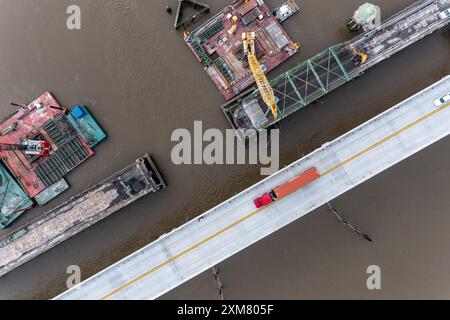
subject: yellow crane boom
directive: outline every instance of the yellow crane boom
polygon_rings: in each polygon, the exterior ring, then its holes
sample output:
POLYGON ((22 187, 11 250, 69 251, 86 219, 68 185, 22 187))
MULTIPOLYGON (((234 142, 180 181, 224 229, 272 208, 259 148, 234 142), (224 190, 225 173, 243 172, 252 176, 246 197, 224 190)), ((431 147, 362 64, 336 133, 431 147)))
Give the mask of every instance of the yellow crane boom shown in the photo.
POLYGON ((248 32, 242 34, 243 45, 244 49, 244 53, 247 54, 249 66, 251 71, 253 75, 263 100, 266 104, 271 110, 274 118, 276 119, 278 115, 278 108, 275 97, 274 92, 256 56, 255 43, 255 32, 248 32))

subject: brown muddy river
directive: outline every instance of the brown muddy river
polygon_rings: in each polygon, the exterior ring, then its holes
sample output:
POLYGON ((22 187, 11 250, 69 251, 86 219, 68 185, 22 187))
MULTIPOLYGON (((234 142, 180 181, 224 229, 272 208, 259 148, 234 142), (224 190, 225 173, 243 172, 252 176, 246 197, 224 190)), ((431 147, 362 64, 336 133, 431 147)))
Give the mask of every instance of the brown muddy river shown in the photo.
MULTIPOLYGON (((261 179, 258 166, 177 166, 172 163, 170 134, 177 128, 192 128, 194 120, 203 120, 204 127, 226 129, 228 124, 219 107, 225 101, 185 44, 180 33, 173 29, 173 17, 164 12, 167 4, 175 8, 176 0, 0 0, 0 85, 1 117, 13 111, 8 102, 28 103, 48 89, 63 105, 86 104, 107 132, 109 138, 96 148, 96 155, 68 176, 71 189, 46 206, 26 213, 11 228, 18 227, 127 165, 147 151, 154 157, 169 186, 167 190, 146 197, 0 278, 0 299, 49 299, 64 290, 68 265, 80 265, 84 279, 261 179), (70 32, 66 27, 66 9, 71 3, 81 6, 82 30, 70 32)), ((346 218, 373 237, 372 243, 361 240, 345 229, 325 207, 321 208, 218 265, 226 299, 243 298, 450 298, 450 232, 450 168, 450 139, 447 138, 338 198, 332 203, 346 218), (369 291, 366 287, 366 267, 373 264, 379 265, 382 272, 382 290, 369 291)), ((286 165, 413 94, 450 73, 450 31, 448 26, 373 68, 362 77, 330 94, 321 101, 280 122, 281 165, 286 165)), ((364 0, 299 0, 303 11, 283 24, 291 37, 302 44, 301 52, 269 74, 275 75, 331 45, 351 38, 344 30, 346 21, 364 0)), ((206 272, 163 296, 168 299, 220 298, 211 272, 206 272)), ((410 4, 415 0, 371 1, 380 6, 384 17, 390 16, 410 4)), ((213 14, 226 5, 228 0, 209 1, 213 14)), ((282 2, 277 0, 267 0, 272 9, 282 2)))

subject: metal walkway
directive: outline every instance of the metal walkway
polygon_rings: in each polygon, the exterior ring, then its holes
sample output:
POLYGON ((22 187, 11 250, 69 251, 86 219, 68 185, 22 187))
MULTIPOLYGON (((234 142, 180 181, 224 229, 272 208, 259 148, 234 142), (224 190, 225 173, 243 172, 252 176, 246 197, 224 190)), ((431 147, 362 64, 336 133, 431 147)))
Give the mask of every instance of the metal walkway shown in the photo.
POLYGON ((278 99, 279 116, 275 120, 269 109, 263 101, 256 87, 251 88, 223 106, 221 107, 233 128, 240 129, 254 128, 259 129, 267 128, 320 98, 335 89, 360 75, 366 70, 416 42, 427 35, 442 28, 450 22, 450 18, 440 19, 438 14, 450 7, 450 0, 421 0, 401 11, 384 22, 380 27, 362 34, 347 42, 331 47, 284 73, 270 80, 272 86, 278 99), (368 55, 368 59, 365 65, 356 66, 352 60, 354 53, 353 48, 368 55))
POLYGON ((450 75, 440 81, 324 146, 310 154, 169 233, 57 297, 55 299, 154 299, 197 275, 340 195, 442 138, 450 134, 450 102, 437 108, 432 101, 450 92, 450 75), (311 184, 270 206, 255 211, 253 199, 293 178, 314 165, 322 176, 311 184))

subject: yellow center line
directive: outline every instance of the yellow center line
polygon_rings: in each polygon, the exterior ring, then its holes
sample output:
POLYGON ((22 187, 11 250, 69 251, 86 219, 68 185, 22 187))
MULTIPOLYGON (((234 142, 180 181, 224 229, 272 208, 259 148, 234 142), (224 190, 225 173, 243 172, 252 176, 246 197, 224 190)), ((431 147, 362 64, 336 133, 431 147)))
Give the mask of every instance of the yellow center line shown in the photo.
POLYGON ((130 286, 145 277, 154 272, 158 270, 164 266, 172 262, 190 252, 207 242, 215 238, 224 233, 235 226, 247 220, 269 206, 265 206, 267 207, 258 209, 231 224, 208 237, 176 255, 160 264, 151 269, 120 287, 104 296, 99 299, 104 300, 108 298, 118 292, 130 286))
MULTIPOLYGON (((201 241, 195 244, 160 264, 147 271, 141 275, 128 282, 111 292, 100 298, 100 300, 105 300, 117 293, 125 289, 149 275, 192 251, 238 225, 242 223, 273 205, 275 203, 272 203, 265 207, 258 209, 227 226, 201 241)), ((345 165, 395 137, 429 118, 448 107, 450 103, 448 103, 440 107, 425 115, 413 122, 403 127, 397 131, 370 146, 329 169, 321 174, 321 177, 325 176, 337 170, 345 165)))
POLYGON ((434 115, 448 107, 450 103, 442 106, 425 115, 413 122, 403 127, 397 131, 370 146, 363 150, 352 156, 321 174, 322 177, 342 167, 357 158, 377 147, 397 136, 409 129, 424 121, 434 115))

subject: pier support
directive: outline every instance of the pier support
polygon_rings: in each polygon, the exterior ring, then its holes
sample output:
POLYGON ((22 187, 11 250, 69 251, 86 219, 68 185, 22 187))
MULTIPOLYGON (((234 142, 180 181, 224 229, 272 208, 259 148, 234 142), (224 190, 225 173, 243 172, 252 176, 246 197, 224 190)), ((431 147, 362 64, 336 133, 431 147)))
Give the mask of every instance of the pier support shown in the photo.
POLYGON ((370 242, 374 241, 366 234, 362 232, 357 228, 344 219, 338 212, 331 204, 332 203, 328 202, 327 203, 329 209, 334 215, 337 218, 338 222, 343 224, 352 232, 358 236, 370 242))
POLYGON ((220 278, 219 275, 219 269, 215 267, 212 267, 212 273, 214 277, 214 279, 216 283, 216 285, 219 291, 219 295, 221 300, 225 300, 224 297, 223 287, 223 283, 220 278))

